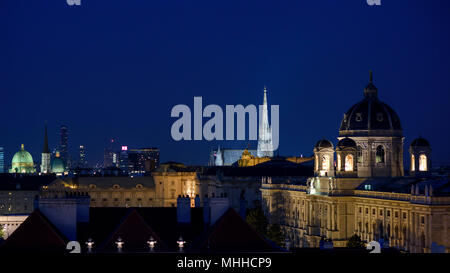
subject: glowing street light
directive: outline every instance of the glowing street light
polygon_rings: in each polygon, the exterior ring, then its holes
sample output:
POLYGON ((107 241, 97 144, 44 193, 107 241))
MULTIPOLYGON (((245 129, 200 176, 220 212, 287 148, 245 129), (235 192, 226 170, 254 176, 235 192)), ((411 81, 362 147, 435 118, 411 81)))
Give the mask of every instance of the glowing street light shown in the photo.
POLYGON ((122 250, 124 243, 122 239, 120 238, 122 237, 118 237, 117 241, 115 243, 117 246, 117 252, 122 252, 122 250))
POLYGON ((147 242, 149 246, 150 252, 153 252, 154 250, 155 244, 156 246, 157 241, 151 236, 149 240, 147 242))
POLYGON ((87 247, 87 251, 88 253, 92 253, 92 250, 94 243, 92 240, 92 238, 89 238, 87 242, 86 243, 87 247))
POLYGON ((182 236, 180 236, 178 241, 177 242, 179 248, 179 252, 183 252, 184 244, 185 246, 186 241, 183 240, 182 236))

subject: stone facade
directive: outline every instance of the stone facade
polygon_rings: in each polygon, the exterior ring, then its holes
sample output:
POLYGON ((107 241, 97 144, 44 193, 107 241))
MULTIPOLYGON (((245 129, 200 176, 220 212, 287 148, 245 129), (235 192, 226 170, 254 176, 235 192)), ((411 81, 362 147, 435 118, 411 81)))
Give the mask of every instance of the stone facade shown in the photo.
POLYGON ((331 239, 336 247, 345 247, 348 239, 355 234, 359 235, 361 239, 367 242, 383 238, 390 245, 412 253, 431 252, 432 243, 445 247, 446 252, 450 252, 450 197, 427 196, 425 191, 417 195, 409 193, 392 193, 368 190, 359 190, 341 189, 349 182, 354 182, 354 187, 363 183, 365 179, 346 178, 335 178, 333 183, 337 184, 335 189, 330 190, 327 194, 319 190, 312 193, 315 186, 284 184, 272 184, 266 183, 262 185, 263 207, 271 222, 280 224, 286 235, 294 247, 318 247, 322 238, 331 239))

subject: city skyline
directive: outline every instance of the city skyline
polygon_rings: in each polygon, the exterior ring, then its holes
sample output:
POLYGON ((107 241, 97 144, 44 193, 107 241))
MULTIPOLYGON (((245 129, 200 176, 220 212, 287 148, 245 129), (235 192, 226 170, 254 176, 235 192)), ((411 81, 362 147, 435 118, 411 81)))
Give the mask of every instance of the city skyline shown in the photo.
POLYGON ((1 116, 15 116, 4 121, 4 130, 9 133, 0 138, 0 146, 4 147, 7 164, 23 142, 37 162, 42 148, 44 120, 48 120, 49 144, 53 148, 59 143, 58 130, 63 124, 68 126, 70 151, 73 158, 80 144, 88 148, 88 161, 102 163, 104 149, 109 139, 116 137, 121 144, 136 147, 156 146, 161 150, 161 162, 172 161, 198 165, 207 164, 210 151, 216 146, 235 148, 256 147, 256 141, 223 142, 219 141, 173 141, 170 136, 170 127, 174 120, 170 115, 170 109, 177 104, 191 105, 194 96, 202 96, 205 104, 232 105, 261 104, 262 86, 267 85, 270 104, 280 105, 280 148, 274 154, 287 155, 313 154, 311 148, 321 136, 337 143, 337 129, 343 115, 353 101, 360 99, 362 90, 368 81, 368 71, 372 68, 381 101, 387 101, 397 110, 405 132, 405 146, 421 135, 432 143, 434 165, 449 164, 450 147, 445 145, 450 129, 449 123, 440 123, 437 131, 436 122, 450 115, 446 102, 450 100, 450 92, 446 92, 446 75, 450 75, 450 68, 446 65, 450 60, 448 30, 450 4, 442 0, 423 6, 420 2, 398 1, 375 8, 362 3, 336 3, 332 1, 291 3, 279 6, 267 1, 223 4, 200 2, 173 7, 164 2, 144 3, 131 2, 123 7, 117 0, 105 5, 90 3, 72 9, 64 2, 52 4, 33 3, 22 5, 16 1, 8 1, 0 16, 0 23, 10 26, 0 32, 7 42, 0 45, 0 58, 7 60, 0 67, 0 90, 5 93, 1 116), (97 20, 101 10, 102 24, 97 20), (211 10, 216 11, 219 16, 212 16, 211 10), (124 35, 117 38, 115 30, 124 35), (321 9, 325 4, 331 9, 321 9), (93 33, 102 33, 99 38, 93 33))

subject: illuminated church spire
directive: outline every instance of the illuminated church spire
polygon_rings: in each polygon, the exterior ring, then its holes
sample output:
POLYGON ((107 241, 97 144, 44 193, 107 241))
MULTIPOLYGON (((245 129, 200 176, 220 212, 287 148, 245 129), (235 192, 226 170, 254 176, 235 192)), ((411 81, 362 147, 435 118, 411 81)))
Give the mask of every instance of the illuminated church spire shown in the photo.
POLYGON ((269 125, 268 113, 267 96, 267 90, 264 85, 264 95, 262 108, 260 112, 260 117, 258 141, 257 152, 257 157, 273 157, 272 133, 271 127, 269 125))
POLYGON ((47 125, 46 123, 45 125, 44 142, 42 154, 41 163, 41 173, 50 173, 51 171, 50 156, 50 152, 48 144, 47 125))

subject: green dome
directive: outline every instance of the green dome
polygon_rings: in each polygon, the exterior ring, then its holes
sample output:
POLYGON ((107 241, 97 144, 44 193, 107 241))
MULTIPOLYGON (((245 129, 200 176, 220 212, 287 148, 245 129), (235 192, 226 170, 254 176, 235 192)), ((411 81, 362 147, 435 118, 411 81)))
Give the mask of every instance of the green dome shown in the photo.
POLYGON ((55 157, 52 161, 51 167, 52 173, 54 173, 61 174, 65 172, 65 169, 64 164, 61 158, 59 157, 55 157))
POLYGON ((22 143, 21 148, 22 149, 14 154, 12 161, 12 166, 10 170, 11 173, 33 173, 35 172, 33 159, 30 153, 24 149, 24 145, 22 143))

